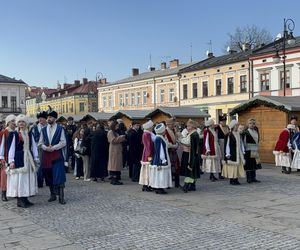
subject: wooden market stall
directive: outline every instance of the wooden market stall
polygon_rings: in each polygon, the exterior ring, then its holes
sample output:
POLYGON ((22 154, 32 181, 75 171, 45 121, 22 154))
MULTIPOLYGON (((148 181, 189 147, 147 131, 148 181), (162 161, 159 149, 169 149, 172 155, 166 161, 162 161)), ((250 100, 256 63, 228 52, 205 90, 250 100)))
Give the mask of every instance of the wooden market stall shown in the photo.
POLYGON ((300 123, 300 96, 289 97, 271 96, 255 96, 249 100, 235 107, 230 113, 231 116, 238 114, 238 119, 240 123, 246 125, 249 118, 255 118, 260 132, 260 155, 262 163, 274 163, 274 159, 273 150, 275 146, 276 141, 281 131, 286 127, 289 122, 292 115, 296 115, 299 119, 299 125, 300 123))

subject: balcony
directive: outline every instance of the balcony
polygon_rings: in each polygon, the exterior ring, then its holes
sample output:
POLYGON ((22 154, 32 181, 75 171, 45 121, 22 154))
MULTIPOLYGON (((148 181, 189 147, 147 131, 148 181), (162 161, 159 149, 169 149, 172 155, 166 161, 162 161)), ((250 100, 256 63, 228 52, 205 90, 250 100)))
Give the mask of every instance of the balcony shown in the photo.
POLYGON ((13 114, 11 113, 15 114, 19 114, 22 113, 22 108, 18 107, 19 108, 15 107, 0 107, 0 113, 8 113, 13 114))

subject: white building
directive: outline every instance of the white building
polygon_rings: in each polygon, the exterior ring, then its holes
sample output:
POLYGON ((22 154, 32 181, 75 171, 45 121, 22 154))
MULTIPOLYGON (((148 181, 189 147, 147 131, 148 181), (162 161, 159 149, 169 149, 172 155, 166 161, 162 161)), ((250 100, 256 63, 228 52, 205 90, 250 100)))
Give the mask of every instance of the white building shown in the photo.
POLYGON ((1 103, 0 110, 0 119, 4 119, 8 114, 16 114, 24 113, 25 115, 25 107, 26 109, 25 102, 25 90, 26 84, 25 82, 21 80, 17 80, 3 75, 0 75, 0 105, 1 103))
MULTIPOLYGON (((255 50, 250 58, 253 64, 253 95, 259 95, 284 96, 284 76, 282 43, 282 39, 277 41, 269 44, 259 49, 255 50), (275 56, 277 51, 279 53, 280 59, 279 63, 275 63, 273 59, 275 56)), ((289 45, 286 42, 286 81, 285 96, 300 96, 300 37, 297 37, 294 45, 289 45)))

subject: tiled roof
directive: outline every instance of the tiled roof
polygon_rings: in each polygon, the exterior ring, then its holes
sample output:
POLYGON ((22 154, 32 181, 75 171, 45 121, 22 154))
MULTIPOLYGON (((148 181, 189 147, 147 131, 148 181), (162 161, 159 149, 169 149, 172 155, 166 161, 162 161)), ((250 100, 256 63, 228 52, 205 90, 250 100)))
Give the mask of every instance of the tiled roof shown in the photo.
POLYGON ((263 105, 269 107, 273 107, 276 109, 283 110, 281 111, 287 112, 300 111, 300 96, 283 97, 281 96, 259 96, 259 95, 254 97, 249 100, 242 103, 236 106, 230 113, 230 115, 234 115, 238 113, 246 111, 248 108, 260 105, 263 105))
MULTIPOLYGON (((282 50, 282 40, 284 39, 280 38, 282 39, 277 40, 262 47, 258 49, 253 50, 253 56, 260 55, 260 54, 264 54, 272 52, 276 52, 277 48, 276 49, 276 44, 278 48, 280 50, 282 50)), ((300 46, 300 36, 294 38, 296 39, 295 44, 291 45, 290 46, 287 42, 286 45, 286 50, 294 48, 299 48, 300 46)))
POLYGON ((251 50, 247 50, 249 51, 235 52, 230 54, 214 57, 208 58, 195 64, 191 65, 180 70, 179 73, 183 73, 188 72, 195 71, 203 69, 215 67, 227 64, 237 63, 236 62, 248 60, 252 52, 251 50))
POLYGON ((3 75, 0 75, 0 82, 7 83, 14 83, 27 84, 22 80, 16 80, 15 78, 11 78, 3 75))
POLYGON ((198 62, 191 62, 193 63, 186 64, 182 64, 177 67, 173 68, 169 68, 162 70, 158 70, 146 72, 140 74, 135 76, 133 76, 123 79, 113 82, 103 85, 103 87, 124 83, 137 81, 149 79, 160 77, 177 74, 179 71, 180 70, 186 67, 188 67, 198 62))

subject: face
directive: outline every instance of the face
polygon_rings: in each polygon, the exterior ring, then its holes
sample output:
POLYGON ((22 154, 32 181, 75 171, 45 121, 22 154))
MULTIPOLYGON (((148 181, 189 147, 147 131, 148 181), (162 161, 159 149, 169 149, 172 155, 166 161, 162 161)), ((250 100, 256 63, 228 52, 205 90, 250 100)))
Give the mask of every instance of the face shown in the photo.
POLYGON ((23 121, 19 121, 18 123, 18 127, 22 130, 26 128, 26 123, 23 121))
POLYGON ((187 129, 188 132, 190 132, 194 129, 193 128, 192 126, 188 124, 186 129, 187 129))
POLYGON ((136 131, 137 130, 140 128, 140 124, 134 124, 133 127, 136 131))
POLYGON ((11 120, 13 121, 10 121, 8 127, 13 130, 17 127, 16 126, 15 120, 11 120))
POLYGON ((172 130, 174 129, 174 124, 167 124, 167 127, 172 130))
POLYGON ((45 118, 42 117, 41 116, 38 120, 40 124, 45 125, 47 121, 45 118))
POLYGON ((227 125, 226 124, 226 120, 224 121, 220 121, 220 124, 223 126, 227 125))
POLYGON ((53 125, 56 119, 54 117, 48 116, 47 120, 48 124, 52 125, 52 123, 53 125))
POLYGON ((84 129, 81 129, 79 133, 81 137, 82 136, 84 135, 84 129))
POLYGON ((244 130, 244 126, 243 125, 239 125, 238 128, 238 130, 241 134, 244 130))
POLYGON ((255 121, 251 121, 248 123, 248 127, 251 129, 252 129, 256 126, 256 122, 255 121))
POLYGON ((292 125, 297 125, 297 120, 296 119, 292 119, 291 122, 292 125))

